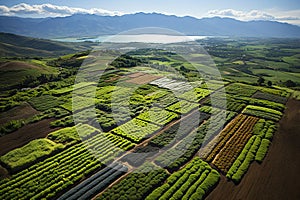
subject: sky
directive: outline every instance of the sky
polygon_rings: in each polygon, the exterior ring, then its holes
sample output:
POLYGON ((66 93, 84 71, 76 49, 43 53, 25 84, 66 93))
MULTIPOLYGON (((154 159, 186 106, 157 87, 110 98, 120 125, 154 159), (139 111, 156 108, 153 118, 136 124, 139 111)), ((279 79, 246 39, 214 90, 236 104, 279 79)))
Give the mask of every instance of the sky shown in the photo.
POLYGON ((82 13, 102 15, 120 15, 141 12, 151 13, 153 12, 181 16, 190 16, 198 18, 218 16, 223 17, 229 17, 244 21, 255 20, 271 20, 295 24, 300 26, 300 0, 250 0, 246 1, 236 0, 96 0, 63 0, 65 1, 55 0, 0 0, 0 15, 30 17, 49 17, 66 16, 78 13, 82 13))

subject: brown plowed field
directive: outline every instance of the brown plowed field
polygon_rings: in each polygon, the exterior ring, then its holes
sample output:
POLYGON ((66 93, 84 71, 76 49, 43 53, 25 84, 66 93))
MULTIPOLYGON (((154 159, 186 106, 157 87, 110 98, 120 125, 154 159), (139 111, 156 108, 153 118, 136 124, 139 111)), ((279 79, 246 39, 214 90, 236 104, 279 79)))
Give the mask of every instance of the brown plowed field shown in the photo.
POLYGON ((226 178, 222 177, 220 182, 216 188, 208 195, 206 199, 213 200, 225 199, 234 200, 281 200, 285 199, 290 200, 300 200, 300 172, 299 174, 300 165, 300 101, 290 99, 287 104, 287 108, 283 118, 280 122, 280 126, 277 132, 274 136, 272 144, 267 155, 262 164, 252 163, 248 171, 239 185, 235 185, 231 182, 227 182, 226 178))
POLYGON ((38 122, 26 125, 18 130, 16 131, 0 137, 0 142, 1 146, 0 151, 0 156, 3 155, 11 150, 22 146, 34 139, 46 137, 48 133, 58 129, 59 128, 54 129, 50 128, 50 122, 54 121, 56 119, 45 119, 38 122))
POLYGON ((7 111, 0 114, 0 124, 4 124, 12 120, 26 119, 27 118, 34 116, 35 114, 39 114, 40 112, 31 107, 27 102, 26 102, 21 105, 15 107, 7 111))
POLYGON ((141 75, 139 73, 139 76, 137 76, 128 80, 126 80, 126 82, 138 84, 146 84, 154 80, 161 78, 161 76, 158 76, 149 74, 145 74, 141 75))

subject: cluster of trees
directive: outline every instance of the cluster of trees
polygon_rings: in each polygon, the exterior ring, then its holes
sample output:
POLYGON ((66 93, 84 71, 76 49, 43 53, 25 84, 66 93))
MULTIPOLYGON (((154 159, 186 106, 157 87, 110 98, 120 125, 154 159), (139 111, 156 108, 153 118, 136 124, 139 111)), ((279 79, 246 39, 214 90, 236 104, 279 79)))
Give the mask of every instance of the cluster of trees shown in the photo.
MULTIPOLYGON (((281 85, 286 86, 284 87, 292 88, 297 86, 300 85, 295 82, 291 80, 288 80, 283 82, 281 81, 280 80, 281 85)), ((265 84, 265 79, 263 77, 259 77, 258 81, 257 79, 257 83, 260 87, 261 86, 265 84)), ((273 85, 272 80, 271 82, 270 80, 266 82, 266 84, 269 88, 270 87, 273 85)))
POLYGON ((120 56, 110 63, 111 66, 118 68, 128 68, 137 66, 144 62, 144 61, 141 60, 141 59, 133 57, 129 55, 125 55, 127 54, 120 56))
POLYGON ((89 51, 84 51, 86 52, 79 53, 67 58, 59 57, 58 59, 54 59, 47 62, 47 65, 54 67, 59 68, 60 73, 58 74, 42 74, 38 76, 29 75, 25 76, 24 80, 18 85, 17 84, 16 89, 18 89, 30 87, 35 87, 45 83, 52 82, 57 82, 67 78, 76 74, 80 66, 82 65, 83 59, 76 59, 81 56, 85 56, 89 54, 89 51))

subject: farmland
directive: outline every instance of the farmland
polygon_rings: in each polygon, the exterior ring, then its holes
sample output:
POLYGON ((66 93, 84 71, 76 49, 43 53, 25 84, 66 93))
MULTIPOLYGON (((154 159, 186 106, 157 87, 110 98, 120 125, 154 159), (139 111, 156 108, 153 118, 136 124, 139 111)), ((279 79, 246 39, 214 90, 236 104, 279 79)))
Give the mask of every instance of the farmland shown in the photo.
POLYGON ((217 171, 213 169, 206 163, 199 158, 195 158, 187 165, 182 169, 177 172, 173 173, 167 180, 165 184, 158 188, 153 191, 150 195, 146 197, 146 200, 157 199, 201 199, 215 186, 219 179, 219 175, 217 171))
MULTIPOLYGON (((33 81, 29 78, 21 83, 32 82, 26 88, 21 85, 11 85, 5 89, 0 100, 0 140, 4 147, 0 159, 0 199, 154 199, 201 199, 208 198, 225 185, 232 184, 235 189, 243 186, 254 166, 259 171, 264 166, 269 155, 278 143, 276 138, 288 111, 287 105, 292 101, 298 102, 295 98, 298 91, 297 80, 293 80, 297 86, 288 87, 284 80, 277 80, 273 73, 268 76, 263 75, 272 69, 266 67, 260 56, 255 55, 249 46, 249 51, 245 49, 246 40, 238 46, 234 41, 228 39, 212 40, 204 40, 222 77, 215 77, 210 74, 211 65, 190 63, 172 51, 148 49, 135 50, 116 58, 117 51, 99 50, 104 59, 94 64, 90 62, 97 59, 85 52, 75 53, 54 58, 40 58, 40 61, 30 61, 31 65, 38 64, 47 68, 47 74, 53 72, 52 76, 37 74, 33 81), (76 74, 81 69, 88 70, 89 76, 77 79, 76 74), (221 47, 225 41, 232 46, 230 54, 221 47), (101 70, 102 76, 98 82, 92 78, 101 70), (88 64, 79 69, 84 58, 89 58, 88 64), (242 57, 232 53, 241 50, 246 54, 242 57), (260 72, 254 63, 258 63, 265 67, 260 72), (198 74, 199 69, 204 74, 198 74), (273 84, 268 84, 269 79, 273 84)), ((283 61, 267 61, 268 65, 274 65, 279 70, 286 65, 293 66, 290 73, 297 73, 295 62, 296 57, 285 56, 283 61)), ((190 54, 193 61, 203 54, 190 54)), ((172 43, 168 48, 172 49, 178 47, 172 43)))

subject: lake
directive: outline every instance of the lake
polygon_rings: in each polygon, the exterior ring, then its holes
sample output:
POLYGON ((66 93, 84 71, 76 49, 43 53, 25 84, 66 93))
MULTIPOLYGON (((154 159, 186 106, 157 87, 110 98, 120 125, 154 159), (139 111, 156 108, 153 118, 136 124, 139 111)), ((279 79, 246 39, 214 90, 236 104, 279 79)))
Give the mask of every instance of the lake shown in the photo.
POLYGON ((152 34, 140 34, 136 35, 107 35, 95 37, 91 37, 71 38, 62 38, 52 39, 56 41, 67 42, 82 42, 86 41, 95 42, 105 42, 126 43, 133 42, 154 43, 172 43, 183 42, 199 40, 208 38, 214 36, 193 36, 173 35, 152 34))

